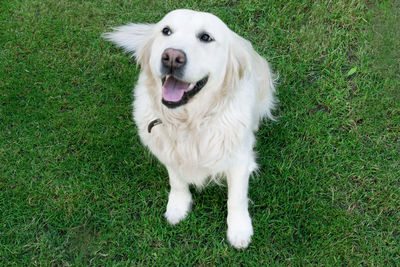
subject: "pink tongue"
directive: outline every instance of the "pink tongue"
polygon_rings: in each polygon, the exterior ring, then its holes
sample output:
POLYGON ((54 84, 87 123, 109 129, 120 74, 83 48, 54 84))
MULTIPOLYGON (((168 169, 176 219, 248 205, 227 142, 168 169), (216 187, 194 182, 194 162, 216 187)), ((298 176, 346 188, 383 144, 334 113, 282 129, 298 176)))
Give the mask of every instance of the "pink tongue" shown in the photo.
POLYGON ((181 100, 184 94, 184 93, 188 88, 190 84, 188 83, 183 82, 176 79, 172 76, 170 76, 164 83, 162 89, 162 95, 164 100, 173 102, 177 102, 181 100))

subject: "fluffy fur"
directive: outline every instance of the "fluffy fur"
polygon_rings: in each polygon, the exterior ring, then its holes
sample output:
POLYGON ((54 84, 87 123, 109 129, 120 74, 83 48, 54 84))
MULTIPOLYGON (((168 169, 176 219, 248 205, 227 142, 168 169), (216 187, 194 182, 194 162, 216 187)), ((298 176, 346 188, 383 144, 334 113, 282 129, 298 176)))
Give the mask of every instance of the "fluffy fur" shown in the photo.
POLYGON ((189 189, 191 183, 201 188, 212 177, 225 177, 228 185, 228 197, 227 236, 230 243, 237 248, 246 248, 250 243, 253 230, 248 210, 248 182, 250 174, 256 169, 255 156, 253 150, 255 139, 254 132, 258 129, 259 121, 266 117, 273 119, 272 112, 275 101, 275 92, 271 70, 266 60, 257 54, 250 43, 232 31, 218 18, 212 14, 187 10, 176 10, 169 13, 157 24, 130 24, 115 28, 113 32, 103 34, 104 38, 133 53, 141 67, 139 79, 134 91, 133 115, 142 141, 150 150, 167 168, 171 189, 165 215, 170 224, 175 224, 184 219, 190 209, 192 198, 189 189), (184 105, 174 108, 169 108, 162 103, 163 74, 161 70, 161 58, 164 51, 169 48, 178 49, 186 54, 187 60, 181 80, 193 84, 207 76, 208 80, 204 87, 184 105), (150 133, 148 130, 149 122, 159 118, 162 123, 153 127, 150 133), (200 36, 205 33, 213 39, 209 42, 203 42, 200 36), (166 27, 171 30, 171 34, 162 33, 166 27))

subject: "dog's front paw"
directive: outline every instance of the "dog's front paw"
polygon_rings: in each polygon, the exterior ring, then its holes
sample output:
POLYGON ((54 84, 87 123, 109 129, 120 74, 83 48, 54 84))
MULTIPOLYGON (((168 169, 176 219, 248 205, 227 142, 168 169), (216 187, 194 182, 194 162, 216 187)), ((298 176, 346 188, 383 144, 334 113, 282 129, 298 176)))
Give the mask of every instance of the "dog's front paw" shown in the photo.
POLYGON ((166 211, 164 215, 170 224, 174 225, 178 223, 185 218, 189 211, 191 206, 192 199, 190 193, 188 194, 183 194, 175 193, 175 194, 171 192, 169 196, 169 198, 166 211))
POLYGON ((253 234, 253 229, 250 217, 248 215, 242 217, 228 218, 228 226, 227 237, 231 245, 237 249, 243 249, 247 248, 251 241, 251 237, 253 234))

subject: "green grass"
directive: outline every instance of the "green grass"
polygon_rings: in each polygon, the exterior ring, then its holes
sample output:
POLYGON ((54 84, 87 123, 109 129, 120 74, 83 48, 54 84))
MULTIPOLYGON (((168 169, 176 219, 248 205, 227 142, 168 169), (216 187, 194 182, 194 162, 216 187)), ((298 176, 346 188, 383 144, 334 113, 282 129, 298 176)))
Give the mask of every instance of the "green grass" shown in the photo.
POLYGON ((400 11, 394 1, 279 1, 217 1, 74 1, 42 0, 10 1, 2 0, 0 7, 0 265, 91 265, 128 264, 165 265, 176 263, 183 265, 247 265, 268 264, 288 266, 317 265, 397 265, 400 260, 400 11), (279 97, 278 122, 263 125, 258 134, 257 149, 260 172, 250 183, 251 212, 253 219, 255 235, 250 247, 244 251, 233 250, 226 240, 226 187, 210 186, 200 192, 194 191, 194 207, 187 219, 177 226, 169 226, 162 215, 167 202, 168 182, 166 170, 140 143, 131 115, 132 89, 138 75, 134 62, 121 51, 101 39, 100 35, 115 26, 130 22, 156 22, 168 11, 182 7, 212 12, 223 19, 232 29, 253 43, 257 51, 268 59, 280 77, 278 84, 279 97), (357 70, 348 76, 350 69, 357 70))

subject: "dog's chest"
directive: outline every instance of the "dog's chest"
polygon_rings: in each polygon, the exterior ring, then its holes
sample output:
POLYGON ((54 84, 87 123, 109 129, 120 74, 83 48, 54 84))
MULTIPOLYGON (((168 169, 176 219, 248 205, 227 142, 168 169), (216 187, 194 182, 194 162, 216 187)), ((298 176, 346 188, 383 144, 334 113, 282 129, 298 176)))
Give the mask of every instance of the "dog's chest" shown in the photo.
POLYGON ((185 125, 175 126, 164 123, 155 126, 151 132, 146 134, 145 142, 153 153, 158 157, 161 162, 167 165, 181 168, 196 169, 211 169, 215 170, 218 169, 227 162, 240 142, 241 134, 240 128, 221 126, 212 123, 195 128, 186 127, 185 125))

